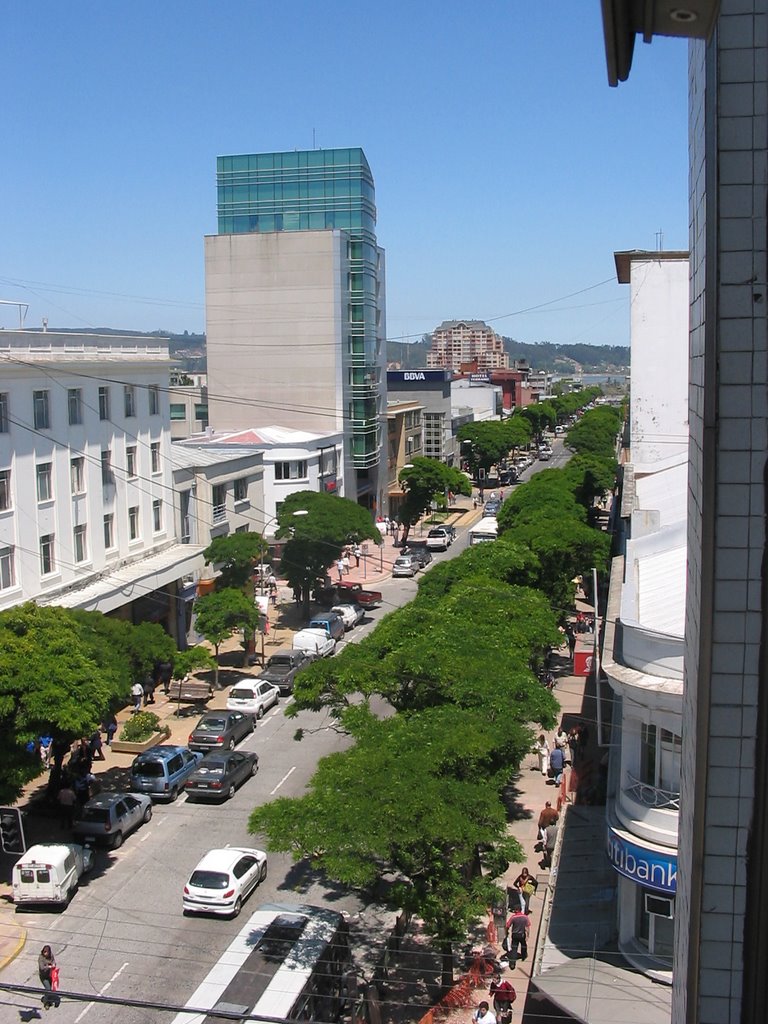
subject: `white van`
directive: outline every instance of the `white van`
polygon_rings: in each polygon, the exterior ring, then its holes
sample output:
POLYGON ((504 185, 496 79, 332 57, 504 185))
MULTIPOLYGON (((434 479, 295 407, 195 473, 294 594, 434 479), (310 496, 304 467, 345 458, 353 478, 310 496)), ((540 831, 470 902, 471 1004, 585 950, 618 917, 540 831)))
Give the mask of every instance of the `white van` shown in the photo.
POLYGON ((89 848, 74 844, 56 843, 44 843, 33 846, 19 858, 12 870, 12 884, 13 900, 17 907, 32 904, 52 904, 67 905, 77 889, 81 875, 93 867, 93 851, 89 848))
POLYGON ((469 546, 484 542, 496 540, 498 535, 498 523, 496 518, 492 516, 488 516, 483 518, 474 526, 469 530, 469 546))

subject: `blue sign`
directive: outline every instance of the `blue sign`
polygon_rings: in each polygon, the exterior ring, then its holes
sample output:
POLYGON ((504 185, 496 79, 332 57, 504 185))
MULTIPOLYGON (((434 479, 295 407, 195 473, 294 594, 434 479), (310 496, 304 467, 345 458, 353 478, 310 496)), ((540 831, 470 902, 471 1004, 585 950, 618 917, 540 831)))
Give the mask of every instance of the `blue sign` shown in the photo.
POLYGON ((677 860, 676 854, 671 852, 667 853, 649 849, 626 840, 613 828, 609 827, 607 835, 607 851, 609 859, 616 870, 626 877, 637 883, 660 892, 675 894, 676 890, 677 860))

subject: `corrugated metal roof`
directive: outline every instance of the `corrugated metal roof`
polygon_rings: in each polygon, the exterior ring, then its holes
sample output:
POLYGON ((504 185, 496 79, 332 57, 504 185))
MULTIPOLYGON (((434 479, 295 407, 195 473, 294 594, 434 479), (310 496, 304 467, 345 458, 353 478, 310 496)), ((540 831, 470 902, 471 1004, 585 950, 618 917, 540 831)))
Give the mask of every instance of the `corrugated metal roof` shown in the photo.
POLYGON ((638 612, 638 620, 643 627, 678 636, 684 636, 687 548, 683 545, 638 558, 636 564, 638 612))
POLYGON ((228 452, 220 450, 215 450, 205 447, 187 446, 180 442, 174 442, 171 446, 171 458, 174 469, 193 469, 205 466, 212 466, 241 459, 247 456, 247 452, 228 452))

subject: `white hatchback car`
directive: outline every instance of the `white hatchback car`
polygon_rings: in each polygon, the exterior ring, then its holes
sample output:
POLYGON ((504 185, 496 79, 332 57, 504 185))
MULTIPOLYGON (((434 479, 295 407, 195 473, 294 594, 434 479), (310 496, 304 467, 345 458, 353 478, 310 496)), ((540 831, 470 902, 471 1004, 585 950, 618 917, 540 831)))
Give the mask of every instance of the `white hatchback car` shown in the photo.
POLYGON ((253 677, 243 677, 232 688, 229 693, 226 704, 226 710, 237 711, 260 719, 266 710, 278 703, 280 694, 279 688, 270 682, 253 677))
POLYGON ((362 607, 356 604, 345 603, 334 605, 330 610, 340 616, 344 623, 346 630, 349 630, 361 622, 364 616, 364 611, 362 607))
POLYGON ((267 854, 259 849, 231 847, 209 851, 196 866, 183 889, 183 911, 185 915, 192 913, 205 913, 237 917, 246 898, 267 875, 267 854))

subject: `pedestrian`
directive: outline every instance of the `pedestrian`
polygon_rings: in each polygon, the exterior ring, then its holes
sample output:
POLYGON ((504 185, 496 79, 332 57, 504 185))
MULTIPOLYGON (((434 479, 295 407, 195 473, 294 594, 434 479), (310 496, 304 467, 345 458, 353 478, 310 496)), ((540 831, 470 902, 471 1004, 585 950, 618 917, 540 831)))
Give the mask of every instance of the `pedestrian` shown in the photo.
POLYGON ((566 635, 570 657, 573 662, 576 645, 576 634, 570 622, 566 628, 566 635))
POLYGON ((360 564, 360 559, 362 555, 362 550, 359 544, 355 544, 353 553, 356 561, 356 569, 360 564))
POLYGON ((302 591, 300 586, 294 586, 292 592, 294 602, 298 605, 301 603, 302 597, 302 591))
POLYGON ((556 747, 550 751, 549 762, 549 775, 554 781, 556 786, 560 785, 565 764, 565 758, 562 749, 556 747))
POLYGON ((481 486, 479 489, 479 500, 482 505, 484 502, 484 490, 481 486))
POLYGON ((336 561, 336 567, 338 575, 338 582, 342 582, 344 568, 343 561, 340 556, 336 561))
POLYGON ((82 812, 82 809, 90 797, 90 786, 91 780, 95 778, 88 772, 83 772, 75 775, 72 784, 73 789, 78 810, 78 813, 82 812))
POLYGON ((546 778, 548 774, 549 762, 549 748, 547 740, 545 736, 541 733, 537 742, 534 746, 534 751, 538 758, 538 766, 542 776, 546 778))
POLYGON ((487 1001, 481 1001, 477 1008, 472 1015, 471 1021, 475 1024, 497 1024, 495 1013, 489 1009, 489 1005, 487 1001))
POLYGON ((559 815, 557 811, 552 806, 551 801, 546 801, 545 806, 540 813, 537 826, 538 830, 539 838, 542 844, 545 842, 546 834, 546 827, 557 822, 559 815))
POLYGON ((72 829, 74 822, 74 810, 76 802, 76 796, 73 788, 68 779, 65 779, 58 793, 57 799, 59 804, 61 814, 60 821, 61 828, 66 829, 72 829))
POLYGON ((150 705, 155 703, 154 690, 155 692, 155 680, 152 674, 147 673, 142 684, 144 706, 150 705))
POLYGON ((478 507, 478 500, 477 496, 473 496, 473 508, 475 511, 478 507))
POLYGON ((550 867, 552 863, 552 859, 557 839, 559 823, 555 822, 547 826, 545 831, 544 848, 544 867, 550 867))
POLYGON ((350 570, 350 561, 349 552, 346 548, 342 556, 342 560, 343 570, 345 575, 349 574, 350 570))
POLYGON ((500 489, 499 494, 499 502, 503 502, 504 500, 504 493, 503 489, 500 489))
POLYGON ((534 894, 537 884, 529 872, 528 867, 523 867, 520 873, 513 883, 511 895, 523 911, 527 914, 529 910, 530 897, 534 894))
POLYGON ((132 713, 136 713, 140 711, 144 692, 142 684, 140 682, 136 681, 133 685, 130 692, 134 702, 134 705, 132 709, 132 713))
POLYGON ((50 767, 53 740, 51 736, 41 736, 39 740, 39 751, 42 763, 47 771, 50 767))
POLYGON ((519 954, 519 959, 524 962, 527 958, 527 940, 530 929, 530 917, 520 908, 514 910, 507 922, 507 934, 506 938, 508 950, 508 960, 510 967, 514 968, 519 954))
POLYGON ((44 945, 38 957, 38 972, 40 981, 45 991, 41 999, 44 1010, 48 1010, 52 1006, 58 1008, 61 1000, 57 992, 58 986, 58 968, 53 954, 50 945, 44 945))
POLYGON ((89 740, 89 746, 93 761, 94 760, 105 760, 105 758, 100 730, 96 729, 91 736, 89 740))
POLYGON ((111 712, 104 716, 102 723, 102 730, 106 735, 106 744, 110 746, 117 731, 118 725, 115 714, 111 712))
POLYGON ((269 602, 275 607, 277 606, 278 588, 276 580, 273 575, 270 579, 268 584, 269 588, 269 602))
POLYGON ((492 999, 494 1011, 500 1024, 508 1024, 512 1016, 512 1004, 516 998, 516 991, 508 980, 501 981, 501 974, 497 972, 493 976, 489 989, 489 995, 492 999))

